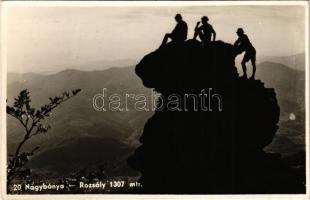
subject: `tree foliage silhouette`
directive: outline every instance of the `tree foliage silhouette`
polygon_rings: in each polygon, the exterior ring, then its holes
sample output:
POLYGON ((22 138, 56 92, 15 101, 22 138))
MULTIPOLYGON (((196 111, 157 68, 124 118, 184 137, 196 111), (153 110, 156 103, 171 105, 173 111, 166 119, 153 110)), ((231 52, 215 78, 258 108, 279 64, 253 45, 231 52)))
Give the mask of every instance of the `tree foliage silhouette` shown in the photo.
POLYGON ((30 170, 24 168, 25 164, 29 161, 29 156, 33 155, 35 151, 39 149, 39 146, 35 147, 32 151, 28 152, 21 152, 23 145, 32 137, 41 134, 47 133, 51 126, 49 125, 43 124, 43 120, 50 117, 52 111, 61 104, 65 102, 78 94, 82 90, 80 89, 73 90, 70 92, 63 92, 62 95, 49 98, 50 102, 37 109, 30 105, 31 101, 28 89, 26 89, 20 92, 17 98, 15 98, 13 106, 7 106, 6 108, 7 114, 18 120, 22 126, 24 131, 24 135, 23 139, 19 142, 14 155, 10 155, 7 168, 7 182, 8 186, 9 186, 14 177, 25 178, 30 177, 30 170))

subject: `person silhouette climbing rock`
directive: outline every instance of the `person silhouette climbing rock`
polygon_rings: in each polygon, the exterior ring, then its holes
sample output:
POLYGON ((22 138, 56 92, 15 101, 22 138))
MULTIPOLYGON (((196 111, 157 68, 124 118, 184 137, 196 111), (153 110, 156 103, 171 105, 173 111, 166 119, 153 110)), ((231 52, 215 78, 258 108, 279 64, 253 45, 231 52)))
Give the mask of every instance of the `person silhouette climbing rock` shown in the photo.
POLYGON ((242 28, 238 28, 237 31, 238 38, 234 44, 235 49, 236 47, 237 54, 240 54, 245 51, 245 53, 243 59, 241 63, 243 71, 243 78, 247 78, 246 65, 246 61, 247 63, 250 59, 252 64, 253 70, 252 77, 251 75, 250 79, 255 79, 256 66, 255 61, 256 63, 256 51, 252 44, 251 43, 247 35, 245 33, 244 35, 244 30, 242 28))
POLYGON ((203 16, 201 19, 201 23, 203 24, 199 27, 200 22, 197 22, 197 24, 195 28, 194 38, 193 38, 195 41, 198 35, 201 41, 202 41, 204 47, 205 46, 207 45, 211 42, 211 38, 213 34, 213 41, 215 41, 216 37, 216 33, 213 28, 208 22, 209 20, 207 16, 203 16))
POLYGON ((177 24, 171 33, 167 33, 164 38, 162 42, 161 46, 165 45, 168 41, 169 37, 173 42, 177 43, 184 42, 187 38, 188 27, 186 22, 182 20, 182 18, 181 14, 176 14, 175 19, 177 23, 177 24))

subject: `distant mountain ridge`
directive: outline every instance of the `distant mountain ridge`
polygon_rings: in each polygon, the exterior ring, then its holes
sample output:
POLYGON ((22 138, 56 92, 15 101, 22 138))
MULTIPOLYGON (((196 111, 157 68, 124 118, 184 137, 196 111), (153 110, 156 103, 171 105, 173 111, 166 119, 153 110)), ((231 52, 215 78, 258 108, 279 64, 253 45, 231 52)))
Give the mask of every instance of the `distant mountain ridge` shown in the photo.
MULTIPOLYGON (((121 94, 125 92, 132 93, 143 93, 150 94, 150 90, 143 87, 140 81, 133 74, 133 67, 125 68, 113 68, 102 71, 96 71, 88 72, 76 70, 65 70, 56 74, 48 75, 27 75, 18 81, 13 81, 10 73, 8 76, 8 104, 12 103, 12 99, 23 89, 28 88, 32 99, 32 104, 36 106, 40 106, 44 103, 48 102, 48 97, 60 94, 64 91, 77 88, 81 88, 82 92, 75 98, 69 101, 65 104, 56 109, 50 121, 52 128, 47 135, 41 137, 33 138, 32 144, 40 143, 44 146, 51 146, 47 143, 54 142, 54 145, 64 140, 65 138, 86 136, 109 137, 123 141, 132 142, 125 138, 132 138, 132 134, 142 129, 142 124, 147 120, 149 113, 143 111, 139 116, 133 108, 128 112, 115 112, 109 111, 105 112, 99 111, 95 111, 92 104, 92 99, 94 95, 102 93, 102 88, 107 88, 107 95, 113 93, 117 93, 121 94)), ((14 144, 20 137, 20 130, 17 122, 8 117, 8 125, 9 143, 13 143, 9 149, 14 148, 14 144)))
POLYGON ((294 106, 292 105, 290 106, 282 104, 281 107, 283 111, 290 110, 292 111, 297 109, 295 106, 302 108, 304 108, 305 90, 305 75, 304 71, 295 70, 284 65, 272 62, 264 62, 257 65, 257 77, 264 80, 268 87, 273 87, 276 89, 278 98, 280 99, 280 104, 284 101, 288 101, 298 103, 294 106))
POLYGON ((299 54, 288 56, 266 56, 260 57, 258 58, 258 62, 272 62, 277 63, 288 66, 288 67, 292 69, 301 71, 305 71, 305 53, 301 53, 299 54))
MULTIPOLYGON (((45 75, 49 75, 57 73, 62 71, 65 69, 72 69, 86 71, 94 71, 98 70, 102 71, 111 68, 124 67, 136 65, 137 61, 133 59, 123 59, 113 60, 105 59, 101 59, 99 60, 92 60, 74 64, 66 66, 51 66, 38 69, 37 69, 35 73, 45 75)), ((33 73, 33 71, 28 72, 28 71, 24 73, 33 73)), ((15 73, 10 71, 9 71, 9 73, 15 73)))

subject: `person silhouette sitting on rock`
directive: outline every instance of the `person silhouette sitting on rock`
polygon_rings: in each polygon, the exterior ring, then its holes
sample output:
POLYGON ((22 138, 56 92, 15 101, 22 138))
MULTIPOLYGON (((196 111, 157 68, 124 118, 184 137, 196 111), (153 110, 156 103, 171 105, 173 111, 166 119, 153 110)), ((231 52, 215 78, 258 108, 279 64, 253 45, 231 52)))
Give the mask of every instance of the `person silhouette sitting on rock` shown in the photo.
POLYGON ((167 33, 164 38, 162 42, 161 46, 165 45, 168 41, 169 37, 172 41, 173 42, 178 43, 183 42, 187 39, 187 35, 188 27, 186 22, 182 20, 182 18, 181 14, 176 14, 175 19, 177 23, 177 24, 171 33, 167 33))
POLYGON ((197 24, 195 28, 194 38, 192 39, 196 40, 196 39, 199 34, 199 37, 203 44, 203 46, 207 46, 211 41, 212 34, 213 36, 213 41, 215 41, 216 37, 216 33, 213 28, 208 22, 209 20, 207 16, 203 16, 201 19, 202 25, 199 27, 200 22, 197 22, 197 24))
POLYGON ((252 44, 251 43, 247 35, 245 33, 244 35, 244 30, 242 28, 238 28, 237 31, 238 38, 234 44, 235 49, 236 47, 237 54, 240 54, 245 51, 245 53, 243 59, 241 63, 243 71, 243 78, 247 78, 246 65, 246 61, 247 63, 250 59, 252 64, 253 70, 252 76, 249 78, 254 80, 255 78, 256 66, 255 61, 256 63, 256 51, 252 44))

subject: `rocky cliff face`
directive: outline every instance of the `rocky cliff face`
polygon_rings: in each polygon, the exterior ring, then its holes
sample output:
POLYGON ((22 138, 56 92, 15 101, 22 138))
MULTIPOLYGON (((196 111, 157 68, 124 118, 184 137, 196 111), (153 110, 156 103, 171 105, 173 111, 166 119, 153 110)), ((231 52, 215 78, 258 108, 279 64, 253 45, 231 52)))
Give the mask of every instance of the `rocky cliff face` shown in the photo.
MULTIPOLYGON (((301 181, 280 175, 288 170, 281 162, 280 155, 265 153, 263 149, 272 141, 278 128, 277 124, 279 120, 280 111, 274 89, 266 88, 260 80, 247 80, 239 78, 234 62, 235 53, 232 45, 219 41, 213 43, 207 47, 203 47, 198 41, 190 40, 178 45, 169 44, 145 56, 136 67, 136 73, 142 80, 145 87, 153 88, 162 94, 158 102, 158 109, 145 125, 143 133, 140 139, 141 145, 128 160, 129 165, 142 173, 143 193, 171 193, 218 194, 241 193, 276 193, 289 192, 287 188, 292 189, 292 185, 283 185, 283 182, 292 181, 299 186, 301 181)), ((301 188, 293 188, 296 192, 301 188)))

